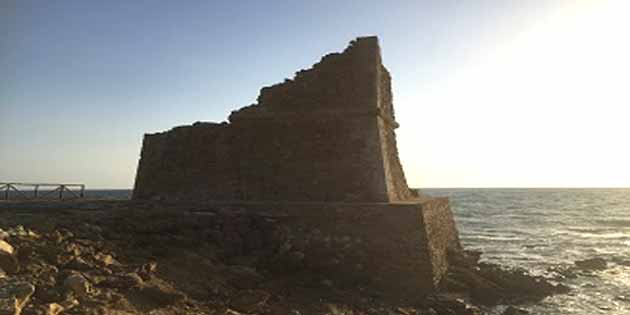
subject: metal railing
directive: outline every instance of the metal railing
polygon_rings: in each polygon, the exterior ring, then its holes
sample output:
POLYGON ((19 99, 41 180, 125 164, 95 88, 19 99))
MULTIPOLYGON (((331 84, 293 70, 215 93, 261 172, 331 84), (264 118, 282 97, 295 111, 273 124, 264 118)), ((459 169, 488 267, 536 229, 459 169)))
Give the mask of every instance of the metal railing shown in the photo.
POLYGON ((0 194, 0 200, 8 200, 14 196, 18 199, 42 199, 51 198, 63 200, 63 199, 68 197, 79 198, 83 198, 85 191, 85 184, 62 184, 40 183, 6 183, 0 182, 0 192, 4 191, 5 192, 0 194), (31 187, 32 191, 27 192, 18 188, 31 187), (49 189, 43 191, 39 189, 44 187, 49 189), (72 190, 71 187, 79 191, 77 192, 72 190))

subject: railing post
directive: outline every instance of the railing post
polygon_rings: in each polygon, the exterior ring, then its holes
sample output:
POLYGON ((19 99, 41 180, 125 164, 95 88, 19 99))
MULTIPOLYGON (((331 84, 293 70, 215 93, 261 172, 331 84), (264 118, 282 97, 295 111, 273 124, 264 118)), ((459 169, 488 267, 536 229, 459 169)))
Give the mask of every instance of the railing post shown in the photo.
POLYGON ((38 193, 39 185, 35 185, 34 192, 34 197, 35 199, 38 198, 38 193))
POLYGON ((65 187, 64 185, 60 185, 59 190, 59 199, 62 200, 63 200, 63 192, 65 187))
POLYGON ((84 198, 84 195, 85 185, 81 185, 80 194, 80 198, 84 198))
POLYGON ((11 186, 12 185, 8 183, 5 190, 5 200, 9 200, 9 191, 11 186))

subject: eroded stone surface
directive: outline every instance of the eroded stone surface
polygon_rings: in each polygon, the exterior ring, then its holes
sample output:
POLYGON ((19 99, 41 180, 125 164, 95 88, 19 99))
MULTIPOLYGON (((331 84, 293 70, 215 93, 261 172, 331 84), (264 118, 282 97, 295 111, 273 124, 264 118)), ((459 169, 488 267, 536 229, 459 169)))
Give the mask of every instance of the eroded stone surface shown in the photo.
POLYGON ((133 197, 137 199, 284 201, 395 201, 411 199, 412 194, 407 185, 398 157, 394 130, 397 126, 393 112, 390 75, 381 62, 380 50, 376 37, 364 37, 352 42, 342 53, 329 54, 310 69, 299 71, 293 79, 262 89, 258 98, 258 103, 235 111, 229 117, 229 123, 196 123, 190 126, 177 127, 167 132, 145 135, 133 197))

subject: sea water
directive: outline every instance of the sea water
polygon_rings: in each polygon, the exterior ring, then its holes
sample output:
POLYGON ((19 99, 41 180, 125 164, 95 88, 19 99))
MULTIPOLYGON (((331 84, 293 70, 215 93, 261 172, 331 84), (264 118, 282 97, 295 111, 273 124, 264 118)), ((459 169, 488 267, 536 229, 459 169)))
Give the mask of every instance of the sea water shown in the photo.
POLYGON ((552 278, 572 289, 570 294, 551 297, 535 304, 525 306, 535 314, 630 314, 630 267, 623 265, 630 263, 630 189, 426 189, 421 191, 430 195, 450 197, 462 244, 465 248, 483 251, 482 260, 509 266, 525 268, 532 273, 552 278), (580 275, 574 279, 559 279, 553 270, 574 265, 574 261, 598 257, 608 261, 608 269, 580 275))

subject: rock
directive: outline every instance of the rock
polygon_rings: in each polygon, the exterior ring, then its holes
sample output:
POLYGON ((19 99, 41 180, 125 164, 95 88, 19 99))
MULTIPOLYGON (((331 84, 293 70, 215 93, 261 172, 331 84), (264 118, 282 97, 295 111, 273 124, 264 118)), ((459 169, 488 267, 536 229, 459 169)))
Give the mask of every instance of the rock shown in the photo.
POLYGON ((118 264, 118 263, 114 258, 112 255, 102 253, 98 253, 94 255, 94 260, 98 262, 100 265, 104 266, 108 266, 116 264, 118 264))
MULTIPOLYGON (((480 276, 489 281, 497 285, 500 289, 487 292, 483 294, 494 293, 502 296, 504 300, 513 302, 538 301, 545 297, 556 294, 568 293, 571 289, 561 284, 555 285, 551 283, 544 278, 539 276, 531 276, 526 270, 520 269, 505 269, 492 264, 481 263, 476 273, 480 276)), ((480 292, 475 292, 473 289, 473 293, 482 293, 480 292)))
POLYGON ((144 283, 144 281, 138 274, 134 273, 128 273, 120 275, 108 277, 108 278, 101 282, 101 285, 112 288, 127 289, 133 288, 137 288, 141 287, 144 283))
POLYGON ((445 314, 468 315, 480 315, 482 314, 481 310, 477 307, 468 303, 461 299, 448 296, 438 295, 429 297, 428 300, 431 309, 434 309, 439 314, 445 314))
POLYGON ((575 265, 580 268, 584 270, 603 270, 607 268, 607 261, 601 258, 592 258, 590 259, 575 261, 575 265))
POLYGON ((46 307, 44 307, 40 305, 34 305, 30 303, 29 302, 22 310, 22 311, 21 315, 47 315, 47 312, 46 307))
POLYGON ((62 313, 65 309, 59 304, 55 303, 51 303, 47 305, 46 315, 58 315, 62 313))
POLYGON ((125 285, 126 283, 126 287, 141 287, 144 283, 143 279, 137 274, 135 273, 127 273, 119 277, 120 281, 122 281, 125 285))
POLYGON ((93 266, 83 259, 84 258, 79 257, 75 257, 67 263, 64 267, 68 269, 76 270, 81 271, 85 271, 93 269, 93 266))
POLYGON ((19 225, 11 229, 9 229, 8 234, 11 236, 18 236, 27 237, 31 235, 32 231, 28 230, 27 230, 21 225, 19 225))
POLYGON ((483 303, 492 304, 497 303, 503 296, 503 289, 498 284, 479 274, 473 269, 458 267, 452 267, 452 272, 449 276, 447 283, 451 289, 457 289, 457 291, 464 292, 469 291, 475 300, 483 303))
POLYGON ((71 309, 80 304, 79 303, 76 299, 71 298, 67 300, 60 303, 51 303, 46 306, 46 315, 59 315, 63 312, 71 309))
POLYGON ((570 267, 562 266, 552 266, 554 267, 549 267, 547 270, 548 272, 557 274, 557 276, 553 277, 557 280, 568 279, 574 279, 578 277, 579 269, 575 266, 568 266, 570 267))
POLYGON ((63 294, 62 290, 59 290, 55 288, 49 287, 45 287, 37 286, 36 291, 34 295, 34 297, 38 299, 38 301, 49 303, 61 300, 62 299, 64 294, 63 294))
POLYGON ((0 240, 0 268, 8 274, 14 274, 20 271, 20 266, 16 256, 16 252, 12 245, 7 242, 3 240, 0 240))
POLYGON ((151 304, 160 307, 176 304, 178 302, 184 300, 186 296, 169 286, 164 285, 160 283, 150 283, 143 286, 138 290, 131 291, 131 295, 132 295, 148 304, 151 304))
POLYGON ((75 257, 81 256, 83 254, 82 247, 81 245, 77 243, 72 242, 70 243, 66 243, 66 244, 63 248, 64 251, 69 255, 75 257))
POLYGON ((156 273, 158 264, 156 263, 158 262, 150 262, 142 265, 136 269, 136 273, 144 280, 148 280, 156 273))
POLYGON ((8 255, 13 255, 15 254, 15 250, 13 246, 4 240, 0 240, 0 252, 1 252, 8 255))
POLYGON ((268 292, 260 290, 246 290, 238 292, 231 300, 229 304, 231 308, 237 311, 247 313, 251 313, 255 312, 259 310, 263 307, 270 296, 268 292))
POLYGON ((77 273, 73 273, 64 280, 63 286, 68 290, 74 293, 79 297, 85 296, 91 292, 91 284, 86 278, 81 275, 77 273))
POLYGON ((529 314, 529 311, 511 306, 509 306, 503 311, 502 315, 525 315, 529 314))
POLYGON ((47 238, 57 244, 60 244, 67 240, 74 238, 74 233, 64 228, 60 228, 62 229, 55 230, 50 233, 46 235, 47 238))
POLYGON ((24 282, 11 278, 0 279, 0 315, 20 315, 24 307, 28 302, 35 291, 35 288, 32 284, 24 282))
POLYGON ((329 312, 325 314, 334 315, 353 315, 354 313, 352 310, 347 307, 343 305, 333 304, 331 303, 327 303, 326 305, 329 311, 329 312))

